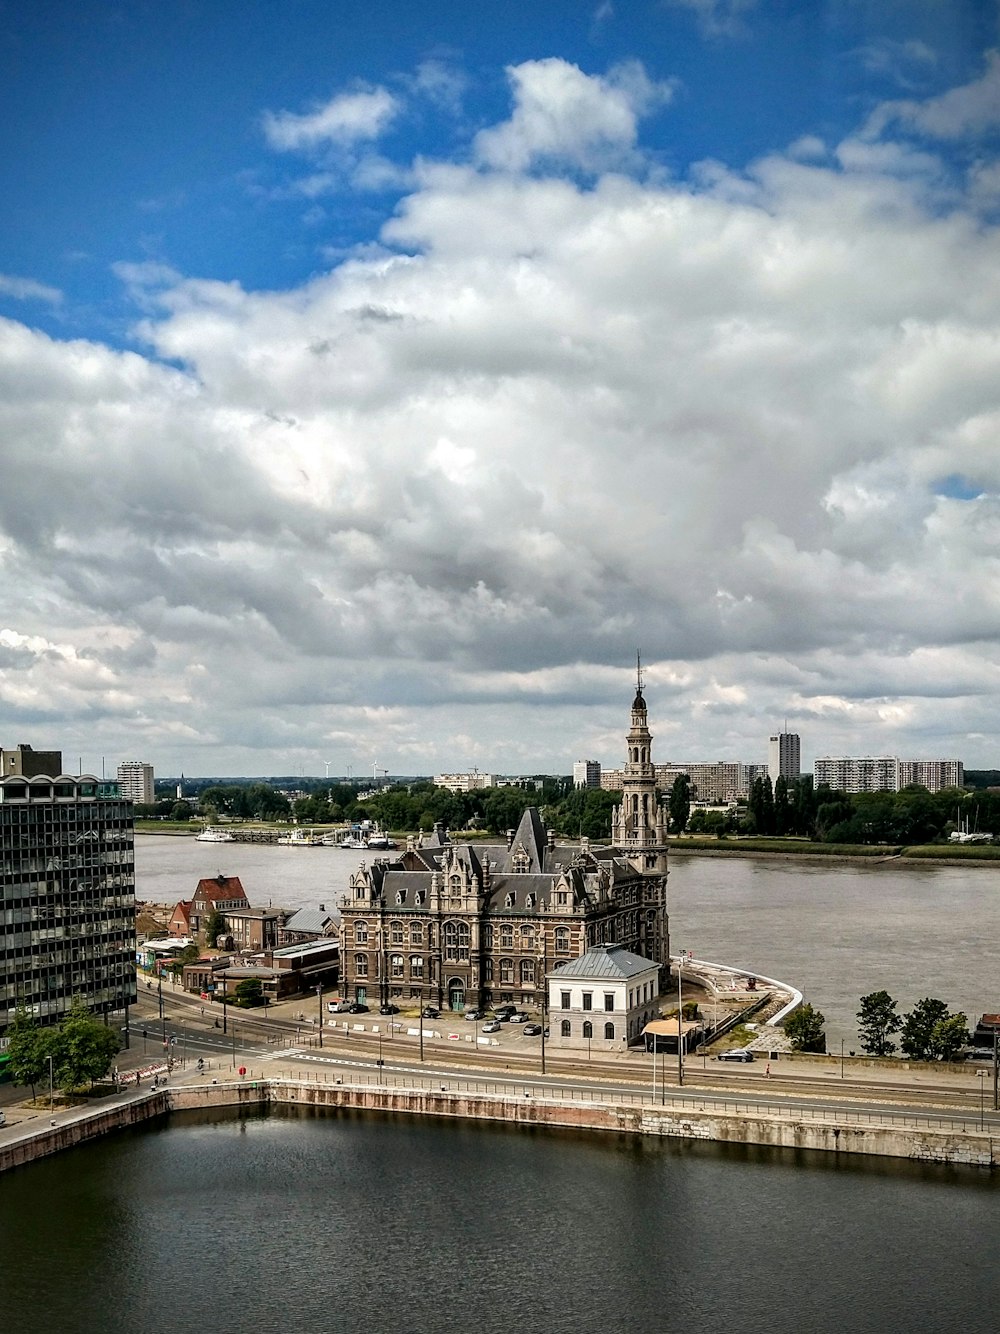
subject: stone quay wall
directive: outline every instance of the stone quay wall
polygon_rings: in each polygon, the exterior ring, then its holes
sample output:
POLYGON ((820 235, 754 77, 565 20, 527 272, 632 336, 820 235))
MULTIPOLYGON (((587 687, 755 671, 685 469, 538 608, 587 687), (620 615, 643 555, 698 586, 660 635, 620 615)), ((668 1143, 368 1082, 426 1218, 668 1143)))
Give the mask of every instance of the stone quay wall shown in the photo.
POLYGON ((74 1115, 70 1121, 54 1120, 0 1146, 0 1172, 91 1140, 110 1131, 137 1126, 150 1119, 177 1111, 266 1108, 271 1105, 495 1121, 535 1128, 570 1129, 856 1155, 871 1155, 995 1169, 1000 1163, 1000 1137, 958 1119, 935 1124, 920 1117, 873 1117, 868 1121, 846 1106, 841 1121, 834 1113, 805 1117, 796 1109, 727 1108, 719 1102, 710 1108, 636 1100, 628 1104, 609 1098, 567 1102, 526 1092, 522 1096, 451 1089, 405 1088, 286 1078, 274 1078, 170 1087, 74 1115))

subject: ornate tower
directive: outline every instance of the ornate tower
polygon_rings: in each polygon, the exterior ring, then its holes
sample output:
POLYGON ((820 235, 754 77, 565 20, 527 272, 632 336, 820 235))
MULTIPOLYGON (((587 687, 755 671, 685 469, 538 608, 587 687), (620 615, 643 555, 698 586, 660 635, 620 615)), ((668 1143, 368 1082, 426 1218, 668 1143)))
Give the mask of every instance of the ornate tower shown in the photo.
POLYGON ((614 810, 612 822, 612 843, 623 852, 635 869, 646 874, 667 874, 667 815, 663 804, 657 802, 655 771, 651 756, 651 735, 648 728, 641 670, 641 661, 637 656, 637 687, 631 710, 631 724, 626 738, 627 757, 623 772, 623 788, 622 803, 614 810))

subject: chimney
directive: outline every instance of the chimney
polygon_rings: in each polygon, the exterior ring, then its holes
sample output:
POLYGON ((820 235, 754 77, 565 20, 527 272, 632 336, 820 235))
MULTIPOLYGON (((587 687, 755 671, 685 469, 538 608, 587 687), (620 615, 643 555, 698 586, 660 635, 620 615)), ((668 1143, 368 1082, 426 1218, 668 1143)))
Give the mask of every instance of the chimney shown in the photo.
POLYGON ((506 845, 508 850, 512 847, 515 831, 514 829, 508 829, 506 832, 506 845))
POLYGON ((554 851, 556 844, 556 837, 554 829, 549 829, 547 832, 547 843, 549 851, 554 851))

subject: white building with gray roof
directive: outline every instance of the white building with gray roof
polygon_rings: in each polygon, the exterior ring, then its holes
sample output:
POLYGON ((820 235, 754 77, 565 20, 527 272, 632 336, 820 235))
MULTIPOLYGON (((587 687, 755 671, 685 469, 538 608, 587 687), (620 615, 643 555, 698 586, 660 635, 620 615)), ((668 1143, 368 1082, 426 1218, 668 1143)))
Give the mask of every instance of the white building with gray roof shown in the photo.
POLYGON ((554 1046, 572 1050, 624 1051, 631 1043, 640 1039, 647 1023, 658 1016, 659 966, 655 963, 613 942, 590 947, 580 958, 561 964, 546 975, 550 1042, 554 1046))

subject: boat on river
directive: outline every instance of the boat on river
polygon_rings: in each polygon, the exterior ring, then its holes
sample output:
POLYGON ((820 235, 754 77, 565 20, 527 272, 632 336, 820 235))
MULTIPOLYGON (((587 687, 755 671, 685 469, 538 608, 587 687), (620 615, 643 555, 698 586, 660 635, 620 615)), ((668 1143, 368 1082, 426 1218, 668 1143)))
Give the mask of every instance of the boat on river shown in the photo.
POLYGON ((215 827, 209 826, 196 835, 195 841, 211 843, 230 843, 236 841, 234 837, 229 831, 215 827))
POLYGON ((280 836, 277 840, 278 845, 297 847, 324 847, 323 837, 317 834, 313 829, 294 829, 287 834, 280 836))

